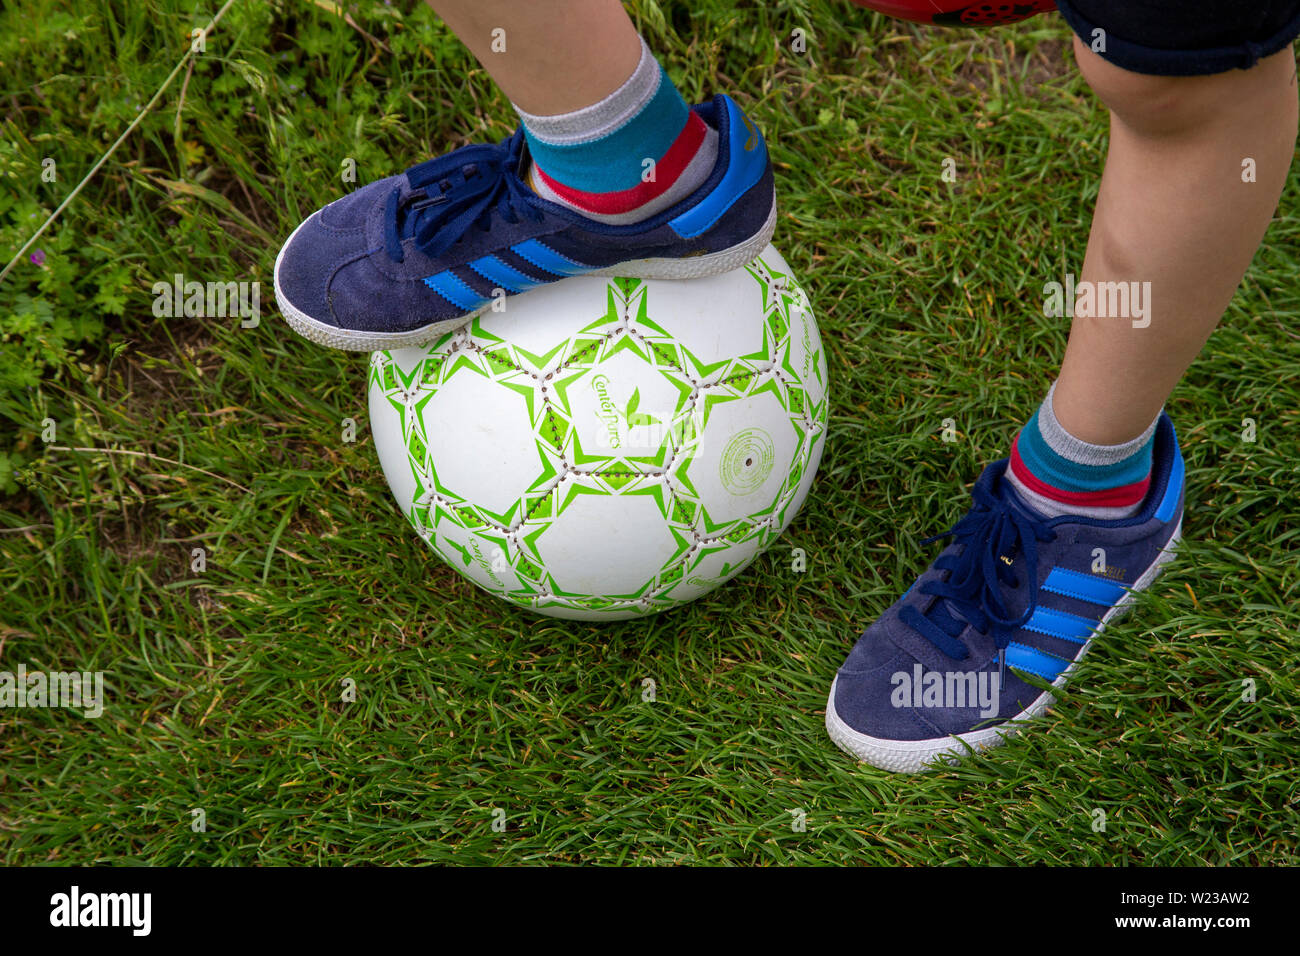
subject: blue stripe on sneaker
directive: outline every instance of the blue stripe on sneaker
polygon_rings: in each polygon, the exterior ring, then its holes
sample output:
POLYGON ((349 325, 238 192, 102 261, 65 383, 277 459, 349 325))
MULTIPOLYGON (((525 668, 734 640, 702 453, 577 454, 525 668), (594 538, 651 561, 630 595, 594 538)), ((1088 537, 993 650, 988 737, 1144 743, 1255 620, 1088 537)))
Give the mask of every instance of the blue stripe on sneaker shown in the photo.
POLYGON ((490 299, 482 296, 462 280, 449 271, 444 271, 423 279, 425 284, 457 307, 467 312, 475 310, 488 303, 490 299))
POLYGON ((1185 478, 1185 464, 1175 437, 1173 450, 1175 455, 1168 483, 1155 515, 1157 519, 1163 522, 1167 522, 1171 520, 1177 508, 1185 478))
POLYGON ((1069 666, 1071 662, 1020 644, 1013 642, 1008 645, 1005 658, 1008 665, 1053 681, 1069 666))
POLYGON ((1098 626, 1098 622, 1072 614, 1038 606, 1034 611, 1029 620, 1023 627, 1028 630, 1081 644, 1085 643, 1092 636, 1094 629, 1098 626))
POLYGON ((488 255, 472 261, 467 265, 479 274, 505 291, 517 293, 545 284, 544 280, 535 279, 509 266, 494 256, 488 255))
POLYGON ((593 267, 576 262, 560 255, 536 239, 530 239, 510 247, 510 251, 536 266, 558 276, 573 276, 592 269, 593 267))
POLYGON ((1123 596, 1127 589, 1113 582, 1086 574, 1054 566, 1041 587, 1050 592, 1108 607, 1114 606, 1123 596))
POLYGON ((707 231, 750 189, 762 179, 768 164, 767 153, 762 135, 729 96, 722 96, 728 114, 729 130, 727 150, 728 164, 721 181, 700 202, 670 221, 672 227, 682 238, 693 238, 707 231))

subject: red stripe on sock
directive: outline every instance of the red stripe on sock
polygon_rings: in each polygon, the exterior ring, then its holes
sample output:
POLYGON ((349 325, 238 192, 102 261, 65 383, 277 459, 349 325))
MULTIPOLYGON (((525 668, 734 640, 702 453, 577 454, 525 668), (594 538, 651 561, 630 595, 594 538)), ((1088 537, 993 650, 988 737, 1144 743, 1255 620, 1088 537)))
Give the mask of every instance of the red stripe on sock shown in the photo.
POLYGON ((1018 452, 1018 434, 1012 447, 1009 466, 1016 478, 1029 489, 1051 500, 1065 504, 1090 507, 1129 507, 1139 503, 1145 498, 1150 486, 1150 474, 1140 482, 1096 491, 1071 491, 1057 488, 1042 481, 1032 474, 1018 452))
POLYGON ((675 183, 695 156, 704 140, 708 127, 698 114, 692 111, 682 131, 664 155, 655 165, 655 182, 643 182, 628 190, 602 193, 587 192, 569 187, 550 177, 540 166, 534 165, 535 172, 555 193, 582 210, 602 214, 615 214, 631 211, 662 195, 675 183))

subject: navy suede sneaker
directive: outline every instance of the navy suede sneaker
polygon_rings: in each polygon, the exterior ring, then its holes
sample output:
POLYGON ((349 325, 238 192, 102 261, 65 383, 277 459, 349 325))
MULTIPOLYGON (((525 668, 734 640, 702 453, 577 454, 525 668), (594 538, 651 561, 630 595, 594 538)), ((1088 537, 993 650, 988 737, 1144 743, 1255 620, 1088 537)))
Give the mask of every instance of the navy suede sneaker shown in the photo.
POLYGON ((774 232, 776 212, 772 167, 761 134, 728 96, 722 95, 692 109, 719 133, 718 159, 707 181, 680 203, 640 223, 617 226, 603 225, 535 195, 519 177, 528 166, 526 141, 522 129, 497 145, 472 145, 367 186, 317 211, 296 229, 278 255, 274 272, 275 298, 290 325, 309 340, 332 347, 366 351, 420 345, 470 321, 500 298, 578 274, 612 274, 640 278, 686 279, 723 273, 748 263, 764 249, 774 232))
POLYGON ((1007 459, 989 465, 972 488, 973 509, 942 537, 954 540, 904 596, 862 634, 834 680, 827 705, 826 726, 834 743, 861 760, 891 771, 915 771, 1003 741, 1052 703, 1052 695, 1025 681, 1022 674, 1059 687, 1095 639, 1172 558, 1180 535, 1184 492, 1184 466, 1171 420, 1162 414, 1156 431, 1151 489, 1141 511, 1131 519, 1108 521, 1068 515, 1048 520, 1029 510, 1003 478, 1007 459))

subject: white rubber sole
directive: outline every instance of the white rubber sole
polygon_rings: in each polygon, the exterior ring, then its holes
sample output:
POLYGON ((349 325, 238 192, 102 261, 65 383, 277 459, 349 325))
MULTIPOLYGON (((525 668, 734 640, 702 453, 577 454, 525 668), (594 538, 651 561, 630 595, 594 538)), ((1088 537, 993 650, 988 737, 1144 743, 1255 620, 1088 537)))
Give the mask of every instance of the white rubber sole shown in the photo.
MULTIPOLYGON (((277 305, 292 329, 314 343, 337 349, 367 352, 421 346, 467 324, 490 308, 489 304, 457 318, 435 322, 407 332, 368 332, 343 329, 318 320, 296 308, 282 292, 279 280, 281 264, 285 250, 310 218, 296 228, 277 255, 273 277, 277 305)), ((762 227, 751 237, 733 247, 706 255, 683 258, 658 258, 631 260, 606 268, 581 274, 585 276, 615 276, 648 279, 682 280, 717 275, 742 267, 755 259, 771 241, 776 225, 776 198, 762 227)))
MULTIPOLYGON (((1020 732, 1025 722, 1042 714, 1055 702, 1051 692, 1044 692, 1014 718, 997 726, 948 737, 914 741, 903 741, 875 738, 852 729, 837 714, 834 706, 836 678, 829 693, 825 721, 828 734, 836 745, 859 760, 885 770, 900 772, 918 772, 935 768, 935 764, 949 764, 970 753, 998 745, 1020 732)), ((1166 564, 1173 560, 1181 537, 1182 517, 1167 544, 1153 563, 1135 582, 1119 602, 1104 615, 1092 637, 1086 642, 1080 655, 1052 683, 1053 687, 1062 687, 1071 673, 1109 623, 1129 608, 1137 593, 1149 587, 1166 564)))

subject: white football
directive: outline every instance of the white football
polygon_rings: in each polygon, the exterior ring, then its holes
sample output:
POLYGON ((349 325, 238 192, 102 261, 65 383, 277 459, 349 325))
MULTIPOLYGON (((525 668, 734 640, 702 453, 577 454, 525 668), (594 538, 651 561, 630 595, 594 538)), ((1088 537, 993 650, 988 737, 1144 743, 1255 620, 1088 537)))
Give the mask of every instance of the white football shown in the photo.
POLYGON ((371 425, 382 468, 400 509, 418 533, 450 566, 493 595, 543 614, 578 619, 624 619, 661 611, 706 594, 741 571, 786 529, 807 496, 822 453, 828 410, 827 367, 814 315, 782 256, 771 246, 746 267, 709 278, 673 281, 577 276, 505 299, 465 327, 427 346, 372 353, 368 378, 371 425))

